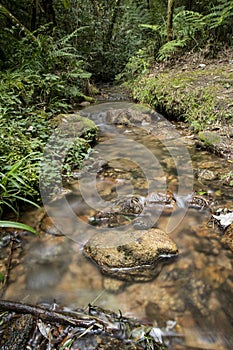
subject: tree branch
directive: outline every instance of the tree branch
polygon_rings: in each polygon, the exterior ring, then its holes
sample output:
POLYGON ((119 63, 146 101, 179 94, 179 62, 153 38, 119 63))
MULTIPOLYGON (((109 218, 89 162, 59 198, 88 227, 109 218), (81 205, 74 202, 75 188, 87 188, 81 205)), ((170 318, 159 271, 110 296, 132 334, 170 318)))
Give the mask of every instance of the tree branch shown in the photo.
POLYGON ((103 328, 106 326, 103 321, 97 320, 92 316, 86 315, 79 312, 69 312, 71 313, 65 312, 55 311, 47 309, 41 306, 33 306, 12 301, 0 300, 0 311, 10 311, 22 314, 30 314, 39 318, 44 321, 56 323, 57 322, 63 325, 67 325, 78 326, 86 329, 87 328, 98 323, 98 328, 103 328))

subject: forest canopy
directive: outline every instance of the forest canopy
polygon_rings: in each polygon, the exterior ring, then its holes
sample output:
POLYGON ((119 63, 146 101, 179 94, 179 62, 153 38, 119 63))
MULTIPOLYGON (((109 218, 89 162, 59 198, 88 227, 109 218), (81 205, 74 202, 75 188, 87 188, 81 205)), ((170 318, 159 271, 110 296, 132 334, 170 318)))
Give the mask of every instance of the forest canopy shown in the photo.
POLYGON ((233 1, 224 0, 204 1, 176 0, 169 1, 147 0, 140 1, 134 0, 89 0, 85 1, 75 0, 13 0, 0 2, 0 27, 1 67, 5 69, 10 68, 19 68, 27 62, 34 61, 34 65, 45 64, 45 70, 64 69, 67 63, 67 59, 75 55, 77 61, 83 60, 83 67, 92 74, 94 78, 108 81, 113 79, 115 75, 121 71, 127 62, 135 56, 145 56, 145 60, 157 58, 162 59, 168 59, 175 53, 186 50, 192 50, 205 49, 207 55, 214 56, 223 45, 231 45, 232 39, 233 9, 233 1), (47 51, 51 52, 50 62, 46 62, 47 51), (55 55, 57 63, 51 63, 55 55))

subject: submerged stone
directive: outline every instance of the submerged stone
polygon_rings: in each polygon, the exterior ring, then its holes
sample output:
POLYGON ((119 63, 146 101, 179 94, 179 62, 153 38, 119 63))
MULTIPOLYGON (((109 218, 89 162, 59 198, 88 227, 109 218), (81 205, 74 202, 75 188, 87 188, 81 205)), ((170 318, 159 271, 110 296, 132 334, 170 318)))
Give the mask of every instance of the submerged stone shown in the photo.
POLYGON ((167 262, 172 258, 178 255, 178 250, 175 243, 166 233, 159 229, 152 228, 148 230, 129 230, 126 232, 121 232, 113 230, 109 230, 106 232, 98 233, 89 240, 84 247, 84 254, 95 262, 99 267, 102 272, 116 278, 127 281, 136 282, 148 281, 154 278, 161 271, 162 263, 167 262))
POLYGON ((144 109, 138 110, 134 108, 129 108, 127 109, 123 109, 109 110, 107 113, 107 121, 111 124, 117 124, 128 125, 132 123, 134 124, 141 123, 151 123, 151 117, 148 112, 149 108, 148 111, 142 110, 144 109))

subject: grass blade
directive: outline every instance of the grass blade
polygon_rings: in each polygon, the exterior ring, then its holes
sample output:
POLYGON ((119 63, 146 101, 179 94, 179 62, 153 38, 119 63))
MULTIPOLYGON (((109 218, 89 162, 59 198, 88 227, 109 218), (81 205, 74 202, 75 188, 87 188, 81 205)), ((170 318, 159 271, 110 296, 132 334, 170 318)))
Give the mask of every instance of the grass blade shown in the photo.
POLYGON ((8 221, 2 220, 0 220, 0 227, 3 228, 14 228, 28 231, 36 235, 38 235, 38 232, 33 228, 27 225, 21 223, 8 221))

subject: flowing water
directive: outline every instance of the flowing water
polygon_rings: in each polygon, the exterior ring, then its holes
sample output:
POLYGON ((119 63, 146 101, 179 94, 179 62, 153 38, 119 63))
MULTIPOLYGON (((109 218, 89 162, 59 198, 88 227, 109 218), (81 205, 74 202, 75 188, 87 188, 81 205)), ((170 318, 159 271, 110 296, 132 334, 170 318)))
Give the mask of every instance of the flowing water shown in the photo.
MULTIPOLYGON (((50 302, 54 300, 71 307, 85 307, 90 303, 147 321, 160 328, 170 349, 199 349, 224 350, 233 348, 233 291, 232 252, 221 243, 221 232, 217 225, 212 221, 209 209, 215 206, 232 208, 233 194, 230 187, 222 185, 224 176, 233 164, 195 148, 192 137, 182 135, 177 128, 156 113, 151 112, 152 121, 144 119, 135 125, 113 125, 108 122, 108 110, 126 109, 132 106, 127 102, 112 102, 98 105, 82 110, 81 114, 94 120, 100 129, 98 141, 91 158, 85 165, 86 172, 74 172, 75 179, 68 185, 69 194, 47 205, 47 209, 55 224, 66 236, 60 236, 42 233, 40 237, 25 236, 21 263, 15 267, 10 276, 10 283, 5 293, 5 298, 28 302, 50 302), (176 208, 165 210, 156 209, 153 213, 153 224, 167 232, 176 243, 179 250, 179 257, 170 264, 164 266, 158 276, 150 282, 120 285, 118 280, 102 275, 97 266, 82 255, 82 248, 88 238, 101 228, 89 224, 89 220, 100 210, 107 207, 112 200, 120 197, 135 194, 144 198, 155 192, 173 193, 176 199, 176 208), (187 204, 195 190, 205 194, 206 205, 188 208, 187 204)), ((40 214, 36 209, 24 215, 24 221, 29 224, 35 224, 40 214)), ((51 233, 53 229, 49 218, 45 218, 42 227, 48 226, 51 233)), ((141 111, 147 115, 148 111, 141 111)))

